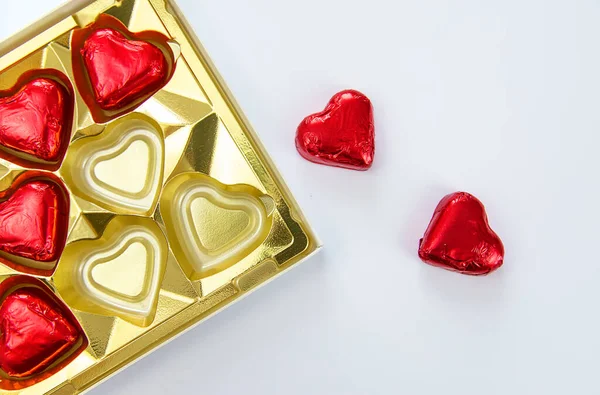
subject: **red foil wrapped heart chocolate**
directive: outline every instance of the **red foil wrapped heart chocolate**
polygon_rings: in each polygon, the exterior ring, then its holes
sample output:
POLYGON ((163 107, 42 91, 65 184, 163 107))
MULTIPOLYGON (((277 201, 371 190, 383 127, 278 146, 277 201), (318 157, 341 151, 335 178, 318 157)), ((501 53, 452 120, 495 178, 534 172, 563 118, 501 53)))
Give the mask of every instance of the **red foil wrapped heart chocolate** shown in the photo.
POLYGON ((73 91, 69 81, 65 75, 55 70, 33 70, 23 75, 13 87, 6 91, 0 92, 0 157, 26 167, 34 167, 50 170, 56 170, 60 165, 66 152, 71 137, 74 104, 73 91))
POLYGON ((174 70, 175 60, 166 36, 154 31, 131 33, 118 19, 102 13, 95 22, 84 28, 75 30, 72 39, 72 56, 74 75, 78 87, 96 122, 105 122, 131 111, 163 87, 171 78, 174 70))
POLYGON ((87 339, 79 323, 69 310, 44 283, 34 278, 20 275, 8 278, 0 284, 0 369, 3 373, 0 377, 0 389, 21 389, 34 384, 57 372, 81 353, 87 346, 87 339))
POLYGON ((465 274, 474 275, 480 275, 487 274, 497 269, 503 264, 504 248, 500 239, 489 226, 485 209, 482 203, 475 197, 465 192, 457 192, 444 197, 438 205, 423 238, 421 239, 418 253, 421 259, 429 264, 465 274))
POLYGON ((0 262, 18 271, 39 275, 51 275, 54 271, 57 262, 65 245, 69 218, 69 203, 68 196, 60 180, 53 175, 30 171, 24 173, 15 179, 11 187, 0 193, 0 262))
POLYGON ((346 90, 335 94, 326 107, 324 111, 306 117, 298 127, 296 138, 296 147, 301 156, 312 162, 355 170, 366 170, 371 167, 374 156, 374 123, 372 103, 364 94, 354 90, 346 90))

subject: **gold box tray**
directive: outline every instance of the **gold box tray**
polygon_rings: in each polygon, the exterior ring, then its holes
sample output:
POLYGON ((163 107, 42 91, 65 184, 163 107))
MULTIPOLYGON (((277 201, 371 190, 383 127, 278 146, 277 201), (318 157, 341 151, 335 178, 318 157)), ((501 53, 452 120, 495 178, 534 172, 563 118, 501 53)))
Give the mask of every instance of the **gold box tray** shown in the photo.
MULTIPOLYGON (((137 359, 230 304, 314 253, 320 245, 278 172, 173 0, 74 0, 0 45, 0 90, 12 88, 22 74, 40 69, 55 69, 65 74, 73 85, 75 100, 72 134, 67 153, 58 170, 34 169, 0 158, 0 191, 8 188, 19 175, 32 170, 51 173, 64 183, 69 196, 70 210, 66 245, 52 276, 37 276, 71 309, 86 334, 89 345, 77 358, 48 378, 19 391, 24 394, 74 394, 83 392, 137 359), (173 76, 165 86, 132 111, 105 123, 96 123, 75 82, 71 55, 72 33, 93 23, 100 14, 112 15, 133 32, 152 30, 167 36, 176 59, 173 76)), ((1 279, 24 273, 0 264, 1 279)))

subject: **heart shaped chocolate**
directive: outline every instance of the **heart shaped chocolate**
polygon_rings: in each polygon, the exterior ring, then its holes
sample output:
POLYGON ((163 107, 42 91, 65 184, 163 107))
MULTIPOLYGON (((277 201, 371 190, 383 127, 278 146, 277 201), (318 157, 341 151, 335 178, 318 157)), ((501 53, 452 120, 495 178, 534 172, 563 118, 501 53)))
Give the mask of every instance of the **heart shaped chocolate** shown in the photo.
POLYGON ((164 138, 159 125, 151 119, 140 114, 134 113, 113 122, 99 135, 80 139, 71 145, 61 173, 75 194, 108 210, 123 214, 148 215, 155 209, 162 184, 164 161, 164 138))
POLYGON ((146 326, 152 323, 155 315, 161 285, 165 272, 168 253, 168 244, 162 232, 156 223, 148 218, 121 216, 115 218, 108 224, 101 237, 95 240, 83 240, 72 243, 65 249, 60 266, 52 278, 60 294, 73 308, 92 313, 119 317, 138 326, 146 326))
POLYGON ((155 31, 132 33, 117 19, 102 13, 95 22, 84 28, 75 30, 72 39, 72 57, 74 74, 77 85, 96 122, 103 123, 134 109, 164 86, 170 79, 173 73, 175 60, 173 53, 169 46, 167 37, 155 31))
POLYGON ((420 240, 419 255, 422 260, 429 264, 465 274, 474 275, 487 274, 497 269, 503 264, 504 248, 500 239, 489 226, 484 206, 476 197, 464 192, 458 192, 445 196, 438 205, 423 238, 420 240))
POLYGON ((371 167, 374 156, 374 128, 373 109, 370 100, 362 93, 352 90, 346 90, 336 94, 329 102, 324 111, 306 117, 298 127, 296 138, 296 147, 301 156, 310 161, 322 164, 356 170, 366 170, 371 167))
POLYGON ((56 170, 62 161, 69 143, 72 127, 74 100, 71 86, 67 77, 55 70, 34 70, 23 75, 11 90, 0 92, 0 157, 26 167, 35 167, 50 170, 56 170))
POLYGON ((271 199, 249 185, 224 185, 212 178, 200 173, 184 173, 177 176, 167 183, 161 196, 160 209, 174 253, 188 278, 197 280, 219 272, 240 261, 263 242, 271 229, 272 221, 271 213, 264 201, 271 199))
POLYGON ((53 175, 30 171, 24 173, 15 179, 11 187, 0 193, 0 261, 6 265, 22 272, 40 275, 51 275, 65 245, 69 218, 69 202, 67 193, 59 180, 53 175))
POLYGON ((71 312, 52 292, 48 287, 39 280, 26 276, 15 276, 7 279, 0 284, 0 360, 0 368, 4 374, 0 379, 0 389, 17 389, 24 388, 42 380, 57 372, 81 353, 87 346, 87 340, 81 327, 71 312))

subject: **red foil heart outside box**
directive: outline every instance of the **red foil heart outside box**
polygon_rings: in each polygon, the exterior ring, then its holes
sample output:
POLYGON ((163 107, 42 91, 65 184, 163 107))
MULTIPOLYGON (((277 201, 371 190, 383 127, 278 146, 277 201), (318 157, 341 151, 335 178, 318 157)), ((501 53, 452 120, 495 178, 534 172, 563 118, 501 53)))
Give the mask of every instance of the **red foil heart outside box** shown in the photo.
POLYGON ((458 192, 445 196, 436 207, 432 220, 419 244, 418 254, 423 261, 434 266, 470 275, 480 275, 487 274, 498 269, 503 264, 504 254, 504 247, 500 239, 489 225, 487 215, 483 204, 474 196, 464 192, 458 192))
MULTIPOLYGON (((0 393, 17 390, 25 395, 38 394, 80 394, 137 359, 312 255, 321 245, 209 59, 183 19, 173 0, 76 0, 0 47, 0 295, 0 393)), ((372 160, 372 110, 367 98, 351 90, 333 101, 338 108, 330 108, 331 124, 353 129, 343 138, 353 142, 329 159, 346 167, 367 168, 372 160)), ((336 143, 320 130, 324 150, 336 150, 336 143)))
POLYGON ((301 156, 312 162, 355 170, 367 170, 372 166, 375 150, 375 133, 372 103, 364 94, 354 90, 344 90, 333 96, 323 111, 306 117, 297 128, 296 140, 296 147, 301 156))

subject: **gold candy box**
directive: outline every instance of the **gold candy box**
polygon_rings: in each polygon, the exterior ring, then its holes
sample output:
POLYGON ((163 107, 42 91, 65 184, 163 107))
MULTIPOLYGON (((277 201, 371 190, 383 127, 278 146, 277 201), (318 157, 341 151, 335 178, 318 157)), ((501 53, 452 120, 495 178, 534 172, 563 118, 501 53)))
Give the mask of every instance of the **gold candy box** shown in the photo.
POLYGON ((173 0, 75 0, 0 45, 0 264, 0 393, 73 395, 84 391, 314 253, 320 245, 302 213, 173 0))

